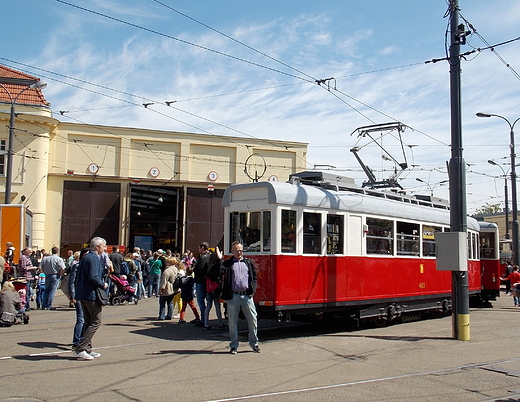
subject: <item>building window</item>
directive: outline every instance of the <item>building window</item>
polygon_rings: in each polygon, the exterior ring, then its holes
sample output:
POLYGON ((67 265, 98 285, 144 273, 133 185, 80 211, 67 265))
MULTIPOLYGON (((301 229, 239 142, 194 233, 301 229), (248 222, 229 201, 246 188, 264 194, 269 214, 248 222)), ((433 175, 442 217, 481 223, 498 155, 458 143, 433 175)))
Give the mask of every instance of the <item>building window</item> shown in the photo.
POLYGON ((5 167, 7 151, 6 150, 6 140, 0 140, 0 176, 5 176, 5 167))

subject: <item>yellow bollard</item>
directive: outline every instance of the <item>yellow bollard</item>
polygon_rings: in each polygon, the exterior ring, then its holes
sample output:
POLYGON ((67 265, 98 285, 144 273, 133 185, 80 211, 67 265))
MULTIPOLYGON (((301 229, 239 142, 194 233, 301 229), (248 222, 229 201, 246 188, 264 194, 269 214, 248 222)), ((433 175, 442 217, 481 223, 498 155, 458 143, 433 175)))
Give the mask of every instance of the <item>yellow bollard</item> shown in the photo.
POLYGON ((458 314, 457 319, 457 328, 458 340, 465 341, 470 340, 470 321, 469 314, 458 314))

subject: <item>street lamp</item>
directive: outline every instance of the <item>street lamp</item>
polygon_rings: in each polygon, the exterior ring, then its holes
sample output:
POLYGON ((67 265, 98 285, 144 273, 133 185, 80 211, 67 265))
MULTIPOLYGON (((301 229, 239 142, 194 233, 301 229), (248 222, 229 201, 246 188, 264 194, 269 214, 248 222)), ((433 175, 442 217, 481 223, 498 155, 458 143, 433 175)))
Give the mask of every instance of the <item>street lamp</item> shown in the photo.
POLYGON ((519 232, 517 200, 516 180, 515 157, 514 130, 514 126, 520 119, 519 117, 512 123, 506 118, 500 115, 483 113, 476 113, 476 117, 497 117, 507 122, 510 128, 510 148, 511 170, 512 207, 513 220, 512 221, 512 242, 513 264, 518 265, 519 261, 519 232))
POLYGON ((416 178, 416 180, 427 185, 428 189, 429 187, 431 197, 435 196, 434 195, 434 190, 436 186, 442 185, 448 182, 450 180, 444 180, 437 183, 433 185, 433 187, 427 182, 419 178, 416 178))
POLYGON ((510 239, 509 226, 509 222, 508 215, 509 217, 508 208, 509 208, 508 203, 508 189, 507 180, 508 178, 506 172, 503 167, 499 164, 492 160, 488 160, 488 163, 492 165, 497 166, 502 170, 504 178, 504 183, 505 205, 505 224, 506 228, 505 239, 510 239))
POLYGON ((29 89, 40 89, 46 87, 47 84, 43 81, 35 79, 23 79, 4 77, 0 77, 0 85, 5 91, 9 97, 11 105, 10 114, 8 143, 7 158, 5 178, 5 204, 11 204, 12 172, 13 156, 14 154, 13 148, 14 134, 15 112, 15 104, 22 93, 29 89), (23 86, 25 87, 13 97, 10 91, 2 84, 9 84, 23 86))

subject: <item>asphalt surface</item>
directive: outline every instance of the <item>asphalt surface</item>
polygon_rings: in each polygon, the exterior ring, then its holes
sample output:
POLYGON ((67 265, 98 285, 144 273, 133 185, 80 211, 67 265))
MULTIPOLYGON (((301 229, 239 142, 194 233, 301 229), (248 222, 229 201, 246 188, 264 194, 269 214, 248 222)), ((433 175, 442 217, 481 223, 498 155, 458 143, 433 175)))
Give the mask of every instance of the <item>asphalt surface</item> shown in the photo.
MULTIPOLYGON (((162 401, 171 400, 194 401, 386 401, 520 401, 520 308, 515 308, 510 297, 503 296, 490 308, 472 308, 470 315, 471 340, 467 341, 452 340, 452 318, 448 317, 411 322, 380 328, 347 329, 340 325, 286 323, 281 325, 265 320, 259 321, 261 354, 253 353, 247 344, 245 331, 241 333, 241 344, 237 355, 229 355, 227 330, 208 330, 174 321, 157 321, 158 303, 156 298, 141 300, 138 305, 106 306, 103 312, 103 323, 94 339, 94 349, 102 355, 92 361, 79 361, 73 357, 70 347, 75 316, 74 309, 69 309, 65 296, 58 291, 55 311, 32 311, 30 324, 0 329, 0 400, 45 401, 162 401)), ((187 311, 187 320, 193 319, 192 312, 187 311)))

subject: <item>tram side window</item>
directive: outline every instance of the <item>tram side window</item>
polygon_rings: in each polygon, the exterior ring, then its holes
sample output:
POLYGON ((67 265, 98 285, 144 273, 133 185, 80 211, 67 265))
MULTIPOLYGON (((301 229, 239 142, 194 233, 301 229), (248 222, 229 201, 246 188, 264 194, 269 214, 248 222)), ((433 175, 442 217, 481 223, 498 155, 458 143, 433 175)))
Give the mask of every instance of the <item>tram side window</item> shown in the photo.
POLYGON ((496 259, 495 240, 496 242, 496 233, 492 232, 480 232, 480 259, 496 259))
POLYGON ((419 256, 419 251, 420 239, 419 232, 420 228, 419 224, 414 223, 402 222, 398 221, 397 224, 397 255, 419 256))
POLYGON ((281 251, 287 253, 292 253, 296 252, 296 211, 288 210, 282 210, 281 237, 281 251))
POLYGON ((442 227, 429 226, 423 224, 422 233, 423 256, 432 257, 436 257, 436 249, 435 234, 438 232, 442 232, 442 227))
POLYGON ((303 212, 303 254, 316 254, 320 253, 321 249, 321 214, 317 213, 309 213, 303 212))
POLYGON ((271 219, 271 215, 270 211, 263 211, 259 212, 235 212, 231 213, 231 232, 230 245, 235 241, 239 241, 243 244, 245 252, 265 252, 270 251, 271 237, 270 225, 271 219))
POLYGON ((327 254, 343 254, 343 244, 344 222, 344 217, 341 215, 327 215, 327 254))
POLYGON ((366 217, 366 224, 368 228, 368 232, 366 237, 367 245, 367 254, 393 254, 393 221, 389 220, 366 217))

